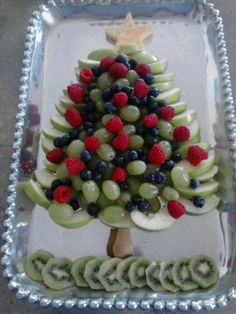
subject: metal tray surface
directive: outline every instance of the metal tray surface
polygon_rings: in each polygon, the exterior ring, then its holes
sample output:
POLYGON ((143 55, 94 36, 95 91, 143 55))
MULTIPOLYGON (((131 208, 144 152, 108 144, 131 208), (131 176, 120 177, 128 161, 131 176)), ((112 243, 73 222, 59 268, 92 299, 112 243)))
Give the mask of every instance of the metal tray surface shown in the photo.
POLYGON ((235 274, 236 263, 235 259, 236 217, 234 197, 234 181, 236 177, 236 122, 232 97, 227 54, 224 38, 222 19, 212 4, 202 0, 151 0, 147 1, 131 0, 87 0, 52 0, 34 12, 27 29, 14 145, 9 188, 8 205, 6 212, 3 252, 4 277, 9 279, 9 290, 15 290, 18 298, 25 298, 32 303, 39 303, 43 308, 51 305, 56 308, 63 306, 67 308, 78 307, 130 309, 151 309, 172 311, 176 310, 187 311, 212 310, 216 307, 225 307, 230 299, 236 299, 235 274), (169 230, 159 233, 149 233, 136 229, 132 230, 135 254, 149 258, 162 260, 205 253, 216 259, 220 272, 220 279, 217 285, 208 291, 200 292, 171 294, 165 293, 152 293, 144 289, 140 289, 114 294, 83 289, 72 288, 59 292, 53 292, 27 279, 22 266, 24 256, 40 248, 51 251, 57 256, 64 256, 74 259, 81 256, 91 254, 99 256, 104 255, 109 229, 96 220, 84 227, 74 230, 63 229, 51 221, 46 211, 28 200, 22 191, 22 181, 27 180, 35 167, 42 167, 43 154, 40 139, 40 128, 49 126, 49 122, 64 87, 75 79, 74 70, 79 56, 84 57, 93 49, 111 45, 105 40, 104 28, 109 25, 119 25, 128 11, 133 14, 136 23, 151 24, 154 30, 153 37, 146 45, 146 50, 155 54, 159 57, 167 57, 169 61, 169 70, 176 73, 175 85, 181 88, 183 98, 197 111, 201 127, 202 138, 216 148, 225 178, 220 183, 223 188, 220 192, 222 207, 205 216, 195 217, 187 216, 169 230), (32 152, 30 160, 25 154, 25 148, 32 152))

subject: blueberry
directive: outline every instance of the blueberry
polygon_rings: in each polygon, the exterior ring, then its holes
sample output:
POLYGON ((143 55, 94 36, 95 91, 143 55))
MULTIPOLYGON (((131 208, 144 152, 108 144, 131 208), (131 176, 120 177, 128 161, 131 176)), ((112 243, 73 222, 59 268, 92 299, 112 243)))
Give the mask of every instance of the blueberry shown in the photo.
POLYGON ((122 182, 119 184, 121 191, 127 191, 129 187, 129 186, 128 182, 124 181, 126 182, 122 182))
POLYGON ((90 152, 86 150, 82 152, 80 157, 82 161, 86 162, 85 163, 89 162, 92 158, 92 156, 91 152, 90 152))
POLYGON ((85 95, 87 96, 84 96, 84 103, 87 103, 91 101, 91 99, 89 95, 85 95))
POLYGON ((136 205, 132 202, 127 202, 125 206, 125 209, 129 212, 134 212, 132 211, 136 210, 136 205))
POLYGON ((86 104, 85 108, 86 112, 90 113, 95 111, 95 106, 93 102, 91 101, 90 101, 87 103, 86 104))
POLYGON ((92 128, 90 128, 86 130, 86 134, 89 136, 93 135, 94 131, 94 129, 92 128))
POLYGON ((93 123, 89 121, 85 121, 83 124, 83 126, 85 130, 91 128, 93 128, 93 123))
POLYGON ((133 90, 133 88, 129 86, 124 86, 122 89, 122 91, 128 95, 128 96, 132 94, 133 90))
POLYGON ((164 164, 163 163, 162 167, 167 170, 172 170, 174 166, 174 161, 172 160, 166 160, 164 164))
POLYGON ((160 94, 160 90, 158 88, 152 87, 150 89, 149 96, 153 96, 156 97, 160 94))
POLYGON ((102 173, 106 170, 108 166, 106 162, 104 161, 99 161, 96 166, 96 170, 102 173))
POLYGON ((113 94, 112 90, 109 88, 107 89, 105 89, 102 93, 102 97, 104 101, 108 101, 112 98, 113 94))
POLYGON ((111 102, 107 102, 104 107, 104 108, 106 112, 106 113, 111 114, 112 114, 116 113, 117 109, 115 105, 111 102))
POLYGON ((70 186, 72 185, 72 182, 70 178, 64 178, 62 179, 61 180, 61 185, 70 186))
POLYGON ((96 170, 93 172, 93 179, 96 183, 97 182, 101 181, 103 177, 103 173, 96 170))
POLYGON ((79 204, 77 200, 75 199, 73 199, 69 201, 69 204, 73 209, 75 211, 79 208, 79 204))
POLYGON ((119 54, 116 58, 116 62, 125 64, 129 61, 128 60, 127 56, 123 54, 119 54))
POLYGON ((137 127, 136 125, 136 134, 142 136, 144 136, 146 132, 146 128, 142 125, 138 125, 137 127))
POLYGON ((158 128, 154 127, 153 127, 149 129, 149 135, 153 137, 157 137, 158 136, 160 132, 158 128))
POLYGON ((147 145, 148 149, 151 149, 153 146, 154 145, 159 143, 159 138, 153 138, 147 142, 147 145))
POLYGON ((101 73, 102 73, 100 68, 98 67, 94 67, 90 70, 92 70, 94 77, 99 77, 101 73))
POLYGON ((144 80, 147 85, 150 85, 154 83, 154 76, 153 75, 149 73, 150 74, 147 74, 144 78, 144 80))
POLYGON ((150 207, 150 203, 147 201, 143 201, 139 203, 138 204, 138 210, 141 212, 147 212, 148 211, 150 207))
POLYGON ((158 106, 160 107, 164 107, 168 105, 168 103, 164 100, 157 100, 158 106))
POLYGON ((202 208, 205 204, 205 199, 199 196, 197 196, 193 198, 193 202, 194 206, 198 208, 202 208))
POLYGON ((56 179, 52 181, 51 185, 51 189, 54 190, 58 187, 62 185, 62 184, 60 179, 56 179))
POLYGON ((193 189, 195 189, 199 187, 200 185, 199 179, 198 181, 196 178, 191 178, 190 181, 190 187, 193 189))
POLYGON ((91 83, 87 85, 87 90, 90 91, 97 88, 97 85, 95 83, 91 83))
POLYGON ((174 153, 173 155, 172 153, 171 159, 176 163, 180 162, 181 160, 182 159, 180 154, 176 153, 174 153))
POLYGON ((97 217, 98 214, 100 210, 100 208, 97 204, 93 203, 89 203, 91 204, 88 204, 87 211, 90 216, 97 217))
POLYGON ((135 96, 131 96, 130 98, 129 96, 129 104, 135 106, 139 107, 141 104, 141 102, 139 98, 135 96))
POLYGON ((135 69, 135 68, 137 65, 138 64, 136 60, 132 59, 130 59, 129 62, 131 69, 135 69))
POLYGON ((75 140, 78 139, 80 131, 79 130, 79 129, 74 128, 70 130, 68 134, 70 135, 71 139, 71 140, 75 140))
POLYGON ((63 147, 64 146, 62 141, 62 137, 56 137, 53 141, 54 146, 57 147, 63 147))
POLYGON ((45 195, 47 199, 52 200, 53 200, 54 196, 53 198, 53 189, 48 189, 45 191, 45 195))
POLYGON ((176 151, 178 148, 179 150, 180 144, 178 141, 172 141, 170 142, 172 149, 172 151, 176 151))
POLYGON ((144 155, 144 151, 141 149, 136 149, 136 151, 138 154, 138 158, 141 159, 142 159, 144 155))
POLYGON ((148 97, 146 96, 142 98, 141 101, 141 105, 143 106, 147 106, 148 104, 148 97))
POLYGON ((147 181, 150 183, 156 183, 156 178, 155 173, 151 173, 153 174, 149 174, 147 177, 147 181))
POLYGON ((122 86, 118 84, 115 83, 112 87, 113 88, 111 88, 114 93, 118 93, 118 92, 122 91, 122 86))
POLYGON ((138 205, 142 200, 141 196, 137 195, 134 195, 132 198, 132 202, 136 205, 138 205))
POLYGON ((138 152, 135 150, 130 150, 128 153, 128 159, 131 161, 137 160, 138 158, 138 152))
POLYGON ((156 112, 156 111, 158 107, 158 105, 156 101, 154 102, 149 102, 148 100, 147 106, 148 110, 152 112, 156 112))
POLYGON ((120 167, 125 166, 126 162, 126 158, 123 156, 116 156, 113 160, 113 164, 118 167, 120 167))
POLYGON ((87 117, 88 121, 89 121, 93 123, 97 122, 97 115, 93 113, 89 113, 87 117))
POLYGON ((92 179, 92 172, 88 169, 84 169, 80 174, 81 179, 84 181, 88 181, 92 179))
POLYGON ((64 146, 68 146, 71 142, 71 138, 69 134, 66 134, 61 137, 61 141, 63 145, 64 146))
POLYGON ((159 171, 155 173, 155 180, 156 184, 163 185, 167 182, 167 178, 166 174, 160 171, 159 171))

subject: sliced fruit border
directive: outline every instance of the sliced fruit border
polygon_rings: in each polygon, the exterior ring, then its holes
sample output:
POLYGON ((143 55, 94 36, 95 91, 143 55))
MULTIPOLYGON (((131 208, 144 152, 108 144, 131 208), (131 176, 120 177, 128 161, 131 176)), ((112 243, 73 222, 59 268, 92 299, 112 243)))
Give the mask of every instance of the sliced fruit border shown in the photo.
MULTIPOLYGON (((40 293, 30 291, 29 287, 21 282, 19 273, 16 273, 14 262, 14 241, 16 229, 15 228, 15 209, 16 187, 18 179, 18 173, 21 147, 24 129, 24 120, 26 113, 31 66, 32 57, 34 49, 36 29, 40 22, 42 14, 53 8, 64 4, 64 1, 54 0, 50 0, 47 6, 41 5, 38 11, 33 12, 33 16, 30 20, 25 39, 25 50, 24 55, 18 108, 17 119, 15 130, 15 140, 13 146, 13 151, 11 168, 10 183, 8 187, 8 195, 7 202, 8 206, 5 212, 7 217, 4 222, 5 231, 2 236, 5 243, 1 250, 3 254, 1 262, 4 268, 3 272, 3 276, 9 280, 8 286, 10 290, 16 290, 16 296, 20 299, 26 298, 31 303, 38 303, 42 308, 51 305, 55 308, 63 306, 68 309, 76 306, 80 309, 88 307, 95 309, 102 307, 107 310, 113 307, 120 309, 134 309, 139 308, 143 310, 148 310, 153 308, 156 310, 177 311, 175 310, 188 311, 212 310, 218 307, 225 307, 230 300, 236 299, 236 285, 221 295, 212 295, 209 299, 205 298, 194 300, 190 299, 180 300, 157 300, 148 300, 144 299, 140 300, 112 299, 83 299, 60 297, 49 297, 40 293)), ((218 61, 221 72, 224 102, 226 127, 230 144, 231 157, 234 169, 236 169, 235 163, 236 159, 236 136, 235 132, 236 126, 236 120, 232 94, 227 53, 224 37, 222 18, 219 15, 219 11, 215 9, 213 4, 209 3, 205 0, 199 0, 207 14, 213 18, 215 24, 216 38, 216 47, 218 51, 218 61)), ((130 2, 125 0, 116 0, 112 2, 120 4, 130 2)), ((76 5, 85 5, 84 1, 77 0, 76 5)), ((75 1, 69 0, 67 4, 75 5, 75 1)), ((103 3, 109 4, 109 1, 99 1, 99 5, 103 3)), ((234 174, 236 177, 236 170, 234 174)))

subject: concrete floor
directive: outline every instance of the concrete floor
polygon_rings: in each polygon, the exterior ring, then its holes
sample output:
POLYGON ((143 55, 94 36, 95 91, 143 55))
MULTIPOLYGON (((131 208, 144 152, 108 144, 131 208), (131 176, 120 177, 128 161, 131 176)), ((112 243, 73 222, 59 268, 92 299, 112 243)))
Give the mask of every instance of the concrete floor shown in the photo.
MULTIPOLYGON (((3 119, 0 119, 0 168, 1 176, 0 193, 1 219, 3 218, 6 198, 6 189, 9 172, 9 168, 11 157, 16 108, 18 99, 18 93, 20 73, 24 46, 24 36, 27 24, 31 14, 43 0, 0 0, 0 67, 1 71, 0 90, 0 115, 3 119)), ((216 7, 221 10, 221 14, 224 20, 225 28, 225 32, 229 55, 229 59, 234 96, 236 96, 236 90, 234 84, 236 80, 236 62, 235 58, 236 44, 236 0, 212 0, 216 7)), ((18 301, 13 293, 10 293, 7 288, 7 280, 0 278, 0 313, 3 314, 9 313, 13 314, 20 313, 24 314, 63 313, 75 313, 76 311, 67 311, 63 309, 58 310, 46 309, 41 309, 37 306, 29 304, 23 301, 18 301)), ((217 310, 213 313, 233 314, 236 313, 236 302, 230 304, 225 310, 217 310)), ((84 313, 88 313, 93 311, 85 310, 84 313)))

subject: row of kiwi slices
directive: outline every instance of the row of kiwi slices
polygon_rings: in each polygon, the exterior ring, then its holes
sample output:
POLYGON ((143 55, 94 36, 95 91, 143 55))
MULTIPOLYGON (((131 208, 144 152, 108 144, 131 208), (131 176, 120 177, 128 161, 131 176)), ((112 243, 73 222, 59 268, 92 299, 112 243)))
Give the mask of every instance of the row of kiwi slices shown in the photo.
POLYGON ((171 260, 162 262, 152 262, 149 260, 141 257, 133 256, 124 259, 104 257, 95 258, 94 256, 88 256, 79 258, 73 262, 67 258, 56 258, 49 252, 43 250, 39 250, 27 257, 24 263, 25 271, 28 277, 35 281, 41 281, 49 288, 56 290, 64 289, 74 285, 81 287, 89 287, 96 290, 101 289, 108 291, 119 291, 129 288, 140 288, 146 286, 156 292, 163 291, 167 291, 175 293, 179 291, 189 291, 197 289, 205 289, 210 287, 216 283, 219 275, 218 269, 214 260, 208 256, 202 255, 196 256, 192 258, 182 258, 175 261, 171 260))

